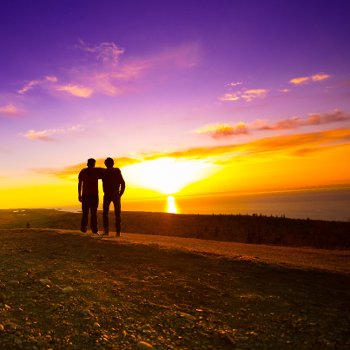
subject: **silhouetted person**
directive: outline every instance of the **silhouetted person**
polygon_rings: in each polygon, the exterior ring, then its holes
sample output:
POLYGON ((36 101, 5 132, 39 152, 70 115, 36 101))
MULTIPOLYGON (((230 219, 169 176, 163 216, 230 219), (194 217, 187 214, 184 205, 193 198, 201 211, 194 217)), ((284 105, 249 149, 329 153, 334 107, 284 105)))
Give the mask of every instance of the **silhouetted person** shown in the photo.
POLYGON ((111 158, 106 158, 105 162, 106 168, 103 172, 102 177, 104 195, 103 204, 103 216, 104 234, 107 235, 109 234, 109 211, 110 203, 113 202, 115 215, 116 234, 119 238, 121 230, 121 197, 125 190, 125 182, 122 176, 121 172, 119 168, 114 168, 114 160, 111 158))
POLYGON ((98 234, 97 215, 97 211, 99 199, 98 194, 98 179, 101 178, 101 169, 95 168, 96 159, 90 158, 87 162, 88 167, 81 170, 79 174, 78 192, 79 200, 82 204, 82 212, 81 227, 81 231, 85 233, 87 230, 89 211, 90 213, 90 226, 93 233, 98 234))

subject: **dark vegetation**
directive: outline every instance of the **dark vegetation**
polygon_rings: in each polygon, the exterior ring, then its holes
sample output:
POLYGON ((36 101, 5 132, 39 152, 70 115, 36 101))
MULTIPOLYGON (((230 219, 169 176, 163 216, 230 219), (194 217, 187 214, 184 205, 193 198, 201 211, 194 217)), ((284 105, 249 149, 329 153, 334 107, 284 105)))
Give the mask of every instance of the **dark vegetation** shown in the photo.
MULTIPOLYGON (((350 222, 342 222, 301 219, 293 219, 282 217, 271 217, 259 215, 189 215, 143 212, 122 212, 122 228, 123 232, 163 235, 235 242, 259 244, 269 244, 294 247, 303 246, 328 249, 350 249, 350 222)), ((28 226, 40 228, 80 229, 80 213, 75 213, 46 209, 33 209, 31 210, 0 210, 0 228, 23 228, 28 226)), ((99 223, 102 223, 101 211, 99 213, 99 223)), ((110 221, 113 222, 113 216, 110 221)))

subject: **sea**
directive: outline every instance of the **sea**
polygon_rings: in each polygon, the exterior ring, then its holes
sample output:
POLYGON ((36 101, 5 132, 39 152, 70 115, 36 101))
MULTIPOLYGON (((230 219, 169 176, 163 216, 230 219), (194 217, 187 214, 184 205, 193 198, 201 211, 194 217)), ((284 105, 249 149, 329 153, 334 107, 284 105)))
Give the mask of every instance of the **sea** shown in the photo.
MULTIPOLYGON (((163 212, 179 214, 231 214, 235 215, 240 214, 251 214, 306 219, 310 219, 334 221, 346 221, 350 222, 350 187, 337 189, 306 190, 247 194, 221 194, 197 196, 167 196, 145 200, 134 200, 130 201, 124 200, 122 203, 122 210, 131 211, 140 211, 163 212)), ((62 210, 75 211, 80 211, 79 206, 58 208, 62 210)))

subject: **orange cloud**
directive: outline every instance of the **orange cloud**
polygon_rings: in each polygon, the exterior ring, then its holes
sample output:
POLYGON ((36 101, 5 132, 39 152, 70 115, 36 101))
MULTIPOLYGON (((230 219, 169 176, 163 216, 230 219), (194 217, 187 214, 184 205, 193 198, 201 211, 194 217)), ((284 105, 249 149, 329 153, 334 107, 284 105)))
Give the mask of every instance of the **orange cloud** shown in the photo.
POLYGON ((239 123, 235 125, 225 124, 219 124, 206 126, 195 131, 196 133, 201 134, 208 134, 214 138, 217 139, 238 135, 244 134, 248 134, 248 132, 247 127, 245 123, 239 123))
MULTIPOLYGON (((163 152, 141 155, 137 159, 133 158, 116 159, 116 166, 123 168, 127 165, 134 165, 138 167, 127 167, 122 170, 129 189, 126 195, 132 198, 154 196, 155 192, 146 191, 146 188, 152 188, 149 183, 140 183, 133 179, 136 170, 142 169, 142 171, 151 170, 151 165, 158 165, 163 171, 173 169, 164 166, 169 163, 174 163, 185 166, 194 166, 200 164, 213 171, 208 174, 205 171, 200 179, 188 184, 181 190, 181 194, 225 193, 232 191, 239 191, 243 192, 276 190, 289 188, 298 188, 308 186, 319 186, 346 183, 350 180, 346 158, 350 148, 350 129, 337 129, 318 132, 278 136, 260 139, 250 142, 220 146, 200 147, 179 150, 174 152, 163 152), (148 162, 152 160, 160 160, 153 162, 148 162)), ((86 162, 59 169, 32 169, 37 172, 57 177, 67 181, 77 181, 77 175, 82 168, 86 167, 86 162)), ((97 159, 97 166, 103 166, 103 159, 97 159)), ((154 185, 153 169, 150 173, 149 179, 153 179, 152 186, 154 185)))
POLYGON ((290 80, 290 84, 291 83, 295 85, 299 85, 307 82, 311 79, 308 77, 296 77, 298 78, 294 78, 290 80))
POLYGON ((334 129, 323 131, 307 133, 287 135, 269 137, 260 139, 246 143, 207 147, 201 147, 163 154, 154 154, 146 159, 155 159, 161 156, 174 157, 179 158, 183 157, 197 159, 208 159, 220 163, 230 162, 234 159, 244 159, 265 154, 277 154, 282 151, 285 154, 295 155, 298 150, 302 154, 302 150, 311 148, 322 149, 326 149, 335 145, 350 145, 350 129, 347 128, 343 129, 334 129))
POLYGON ((350 120, 350 115, 339 110, 336 110, 332 112, 323 114, 311 114, 305 118, 301 117, 293 117, 285 119, 272 123, 262 120, 256 120, 250 123, 244 123, 242 122, 234 125, 228 124, 219 124, 207 126, 194 131, 199 134, 206 134, 216 139, 226 138, 238 135, 247 134, 256 131, 272 131, 293 129, 310 126, 330 124, 331 123, 335 123, 346 122, 350 120))
POLYGON ((319 82, 317 81, 322 81, 330 78, 331 76, 329 74, 321 73, 317 73, 319 74, 312 75, 311 78, 314 81, 319 82))
POLYGON ((306 76, 294 78, 289 81, 291 83, 295 85, 298 85, 311 82, 318 82, 329 79, 331 76, 331 75, 324 73, 318 73, 310 76, 306 76))
POLYGON ((337 110, 331 113, 321 114, 312 114, 305 118, 299 117, 294 117, 282 120, 272 124, 264 123, 264 122, 257 127, 256 130, 275 130, 294 129, 299 127, 319 125, 340 122, 345 122, 350 120, 350 115, 341 111, 337 110))
POLYGON ((67 85, 63 85, 56 88, 57 91, 62 91, 71 94, 71 95, 83 98, 89 98, 93 94, 93 90, 91 88, 77 85, 69 84, 67 85))
POLYGON ((17 116, 21 114, 22 112, 22 110, 13 104, 9 103, 11 104, 3 105, 5 106, 0 106, 0 115, 8 116, 12 117, 13 116, 17 116))

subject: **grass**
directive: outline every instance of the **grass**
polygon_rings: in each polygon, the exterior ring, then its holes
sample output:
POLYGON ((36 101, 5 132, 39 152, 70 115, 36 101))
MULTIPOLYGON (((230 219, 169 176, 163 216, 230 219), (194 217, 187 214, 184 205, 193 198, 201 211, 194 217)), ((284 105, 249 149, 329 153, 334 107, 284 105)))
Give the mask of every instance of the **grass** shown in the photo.
POLYGON ((0 234, 0 289, 2 301, 0 305, 0 346, 5 349, 27 348, 48 349, 136 349, 141 340, 152 345, 154 349, 228 349, 279 349, 349 349, 350 345, 350 301, 350 280, 348 275, 283 266, 270 263, 263 263, 255 259, 225 258, 210 254, 197 254, 179 249, 162 249, 158 246, 133 243, 126 240, 103 240, 67 230, 62 235, 59 231, 44 229, 1 229, 0 234))
MULTIPOLYGON (((192 215, 140 212, 122 212, 122 228, 124 232, 197 238, 221 241, 228 241, 245 243, 279 245, 279 246, 302 247, 306 246, 327 249, 350 249, 350 222, 337 222, 316 220, 292 219, 281 217, 272 217, 257 215, 192 215)), ((0 228, 26 227, 27 223, 32 227, 45 228, 80 229, 80 214, 47 209, 21 210, 0 210, 0 228)), ((99 213, 99 223, 102 223, 101 211, 99 213)), ((114 218, 111 216, 111 223, 114 218)))

